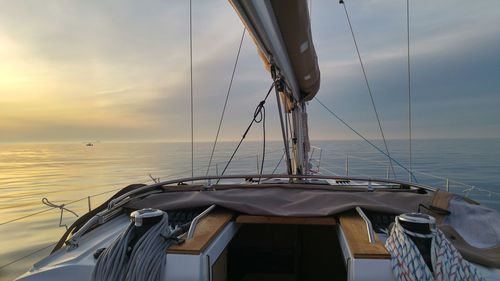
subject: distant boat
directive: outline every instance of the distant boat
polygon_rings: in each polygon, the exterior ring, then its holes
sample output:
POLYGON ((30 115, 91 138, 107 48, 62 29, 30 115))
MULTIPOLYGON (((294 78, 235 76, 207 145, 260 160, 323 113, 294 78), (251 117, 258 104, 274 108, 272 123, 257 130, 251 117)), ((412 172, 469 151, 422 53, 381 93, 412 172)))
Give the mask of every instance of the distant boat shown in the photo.
POLYGON ((86 143, 87 148, 88 147, 90 147, 94 146, 94 144, 90 142, 88 143, 86 143))

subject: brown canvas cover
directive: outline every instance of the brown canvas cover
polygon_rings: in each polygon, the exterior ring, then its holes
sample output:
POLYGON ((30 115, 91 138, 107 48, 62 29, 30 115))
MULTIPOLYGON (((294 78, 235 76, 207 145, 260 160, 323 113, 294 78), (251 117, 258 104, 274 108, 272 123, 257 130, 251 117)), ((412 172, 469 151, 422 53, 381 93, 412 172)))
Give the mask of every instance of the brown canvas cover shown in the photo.
POLYGON ((318 91, 320 86, 320 74, 317 56, 315 50, 312 38, 311 26, 308 7, 307 0, 272 0, 271 3, 284 42, 294 71, 295 76, 300 88, 302 97, 304 101, 308 101, 312 99, 318 91))
MULTIPOLYGON (((318 91, 320 87, 320 74, 318 61, 312 38, 311 27, 307 0, 259 0, 268 3, 275 21, 288 58, 290 62, 293 73, 286 75, 285 79, 295 79, 298 85, 300 101, 308 101, 312 99, 318 91)), ((234 8, 240 17, 257 46, 259 54, 263 61, 267 70, 270 71, 270 64, 273 57, 271 50, 261 38, 257 30, 251 27, 258 25, 247 15, 243 15, 250 10, 254 10, 248 8, 253 6, 253 0, 229 0, 234 7, 248 7, 240 9, 234 8)))
POLYGON ((131 209, 154 208, 165 210, 184 209, 206 207, 215 204, 220 207, 251 215, 285 216, 304 217, 314 217, 331 216, 352 209, 358 206, 366 210, 377 211, 394 214, 410 212, 416 212, 419 204, 429 205, 433 197, 432 193, 422 194, 414 192, 377 191, 371 192, 334 191, 311 187, 293 187, 293 183, 289 185, 277 184, 267 184, 263 185, 250 185, 246 187, 242 185, 226 186, 220 189, 215 185, 213 190, 195 190, 181 191, 187 187, 172 190, 171 187, 165 187, 166 192, 148 196, 143 199, 134 200, 126 205, 131 209))
POLYGON ((440 229, 444 233, 447 238, 461 254, 466 259, 475 263, 494 268, 500 268, 500 245, 498 242, 500 238, 498 234, 500 227, 500 219, 495 211, 485 207, 467 198, 443 191, 437 191, 433 197, 432 205, 444 209, 448 210, 452 213, 448 216, 436 214, 432 214, 436 219, 440 229), (463 230, 463 226, 458 225, 448 218, 454 217, 454 221, 475 222, 470 224, 470 231, 476 232, 471 240, 471 234, 467 235, 469 239, 467 240, 459 233, 463 230), (457 212, 456 208, 450 207, 450 204, 457 200, 470 205, 461 211, 457 212), (479 247, 472 245, 473 242, 483 242, 488 241, 496 241, 490 245, 479 247))

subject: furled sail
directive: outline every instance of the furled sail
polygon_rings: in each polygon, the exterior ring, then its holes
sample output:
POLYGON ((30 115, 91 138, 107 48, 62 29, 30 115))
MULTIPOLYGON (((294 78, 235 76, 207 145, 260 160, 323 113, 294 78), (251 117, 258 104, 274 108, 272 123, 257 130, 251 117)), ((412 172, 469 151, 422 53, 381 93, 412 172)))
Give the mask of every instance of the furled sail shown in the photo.
POLYGON ((265 63, 269 68, 273 64, 282 76, 296 101, 310 101, 318 91, 320 86, 320 73, 317 58, 312 39, 310 21, 307 0, 229 0, 235 9, 254 40, 265 63))

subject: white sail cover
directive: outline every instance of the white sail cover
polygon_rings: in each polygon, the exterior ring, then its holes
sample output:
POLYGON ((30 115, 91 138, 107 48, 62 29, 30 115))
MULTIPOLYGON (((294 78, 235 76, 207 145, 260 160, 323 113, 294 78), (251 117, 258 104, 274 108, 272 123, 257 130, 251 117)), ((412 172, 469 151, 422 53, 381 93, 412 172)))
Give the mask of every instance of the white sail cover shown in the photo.
POLYGON ((317 58, 312 39, 308 6, 306 0, 229 0, 235 9, 254 40, 264 61, 269 68, 273 64, 282 76, 296 101, 307 101, 312 99, 319 89, 320 83, 320 73, 317 58))

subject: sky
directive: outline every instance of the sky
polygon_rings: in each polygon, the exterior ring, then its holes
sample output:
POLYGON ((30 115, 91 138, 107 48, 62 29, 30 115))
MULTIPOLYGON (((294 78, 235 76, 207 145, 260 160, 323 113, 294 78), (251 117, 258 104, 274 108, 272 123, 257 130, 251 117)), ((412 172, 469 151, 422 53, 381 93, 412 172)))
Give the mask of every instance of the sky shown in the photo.
MULTIPOLYGON (((189 1, 139 0, 90 0, 84 1, 62 0, 0 0, 0 142, 106 141, 190 141, 189 1)), ((412 0, 410 12, 413 138, 500 138, 500 2, 496 0, 466 1, 446 0, 440 1, 412 0)), ((386 138, 405 139, 408 135, 408 112, 406 36, 406 1, 384 0, 346 1, 386 138)), ((193 0, 193 53, 194 141, 210 141, 214 139, 243 27, 238 17, 227 0, 193 0)), ((368 138, 377 139, 380 135, 344 12, 338 1, 311 0, 313 38, 318 56, 322 80, 318 97, 353 127, 368 138)), ((246 35, 243 45, 220 137, 224 141, 238 141, 250 121, 256 106, 265 94, 271 83, 270 75, 265 71, 251 39, 246 35)), ((355 135, 327 113, 314 100, 308 106, 311 139, 357 139, 355 135)), ((272 97, 267 104, 267 139, 280 139, 276 101, 272 97)), ((261 140, 261 129, 256 125, 247 139, 261 140)))

